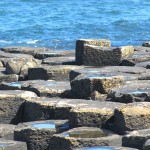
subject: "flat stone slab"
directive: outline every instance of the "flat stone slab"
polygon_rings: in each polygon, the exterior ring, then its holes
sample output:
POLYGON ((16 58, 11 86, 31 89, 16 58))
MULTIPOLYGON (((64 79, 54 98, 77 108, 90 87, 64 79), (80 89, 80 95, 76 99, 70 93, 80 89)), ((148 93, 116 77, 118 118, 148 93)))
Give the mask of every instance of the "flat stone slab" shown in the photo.
POLYGON ((10 140, 2 139, 1 137, 0 142, 0 149, 3 150, 27 150, 27 146, 25 142, 22 142, 10 140))
POLYGON ((150 47, 138 46, 134 46, 134 51, 137 52, 135 51, 140 52, 150 52, 150 47))
POLYGON ((147 68, 146 73, 139 74, 141 75, 137 78, 140 80, 150 80, 150 70, 148 69, 147 68))
POLYGON ((7 123, 16 124, 22 121, 23 113, 23 104, 25 101, 26 100, 32 100, 30 99, 35 98, 37 97, 35 93, 28 91, 13 90, 9 90, 3 91, 1 89, 0 94, 0 123, 7 123))
POLYGON ((18 141, 26 142, 28 147, 28 150, 34 150, 32 149, 39 150, 44 150, 48 149, 48 146, 51 139, 52 135, 58 133, 68 130, 69 126, 68 121, 66 120, 48 120, 44 121, 39 121, 24 123, 22 123, 16 126, 14 134, 14 139, 18 141))
POLYGON ((134 51, 134 47, 132 46, 115 47, 104 47, 89 45, 85 44, 84 46, 83 59, 83 64, 89 66, 113 66, 120 65, 120 63, 121 63, 123 59, 127 58, 132 55, 134 51))
POLYGON ((5 48, 0 48, 0 50, 5 52, 8 53, 18 53, 25 54, 29 54, 33 56, 34 56, 39 52, 47 51, 49 49, 45 48, 41 48, 37 47, 39 48, 31 47, 3 47, 5 48))
POLYGON ((112 126, 113 130, 114 131, 120 134, 124 134, 130 131, 137 130, 145 129, 149 129, 150 127, 150 103, 148 102, 139 102, 135 103, 127 104, 119 108, 115 109, 114 116, 114 122, 112 126))
POLYGON ((4 67, 3 69, 0 69, 0 82, 15 82, 19 80, 19 76, 15 74, 6 74, 4 67))
POLYGON ((46 58, 42 60, 42 64, 55 65, 75 65, 75 57, 48 57, 50 58, 46 58))
POLYGON ((14 131, 16 126, 11 124, 0 124, 0 138, 3 138, 9 140, 13 140, 14 138, 14 131))
POLYGON ((84 63, 84 55, 85 51, 84 46, 86 44, 105 47, 110 47, 111 45, 111 44, 110 40, 104 39, 80 39, 76 41, 76 64, 79 65, 83 65, 84 63))
POLYGON ((75 128, 62 133, 61 134, 57 134, 53 135, 49 143, 49 150, 53 149, 54 150, 59 150, 64 149, 66 150, 78 148, 89 146, 98 146, 121 145, 121 143, 122 137, 111 132, 107 130, 91 127, 78 127, 80 128, 75 128))
POLYGON ((125 147, 121 147, 109 146, 92 146, 88 147, 85 147, 77 149, 73 149, 76 150, 137 150, 139 149, 125 147))
POLYGON ((61 57, 74 56, 75 54, 76 53, 72 50, 47 50, 49 51, 39 52, 37 53, 35 57, 35 58, 40 59, 44 59, 50 57, 61 57))
POLYGON ((147 141, 145 142, 143 150, 149 150, 150 148, 150 139, 147 139, 149 140, 145 140, 147 141))
POLYGON ((36 81, 32 82, 29 83, 29 86, 25 86, 21 88, 24 90, 31 91, 35 93, 40 97, 59 97, 57 96, 62 97, 68 97, 68 93, 70 90, 70 84, 69 82, 61 81, 41 81, 43 80, 39 81, 37 79, 37 83, 36 81))
POLYGON ((53 66, 45 65, 41 65, 41 66, 33 68, 30 68, 28 72, 28 79, 31 80, 41 79, 42 80, 56 80, 58 81, 69 80, 69 74, 71 70, 79 69, 83 68, 83 67, 71 65, 59 65, 53 66))
POLYGON ((131 58, 124 59, 121 64, 123 66, 136 66, 134 65, 139 66, 135 64, 143 62, 148 61, 150 60, 150 53, 146 52, 135 52, 132 56, 131 58))
POLYGON ((142 80, 138 81, 134 80, 136 81, 130 81, 124 82, 126 83, 118 87, 114 88, 110 90, 107 96, 107 100, 108 99, 111 101, 119 102, 124 103, 139 102, 146 101, 150 101, 150 81, 148 80, 142 80))
POLYGON ((30 101, 26 101, 24 109, 24 120, 25 122, 28 121, 45 120, 50 119, 68 119, 69 117, 69 113, 72 108, 81 107, 85 106, 90 105, 93 103, 96 103, 95 106, 97 103, 97 102, 90 100, 75 99, 71 99, 53 98, 46 98, 42 97, 44 98, 37 98, 36 100, 30 101))
POLYGON ((127 75, 129 75, 127 76, 131 75, 131 77, 135 77, 133 76, 138 77, 135 75, 139 75, 143 73, 146 73, 147 69, 142 67, 125 66, 108 66, 106 67, 97 68, 95 67, 96 68, 92 67, 87 67, 89 68, 84 67, 84 68, 76 70, 72 70, 70 73, 70 81, 71 81, 76 77, 81 74, 105 74, 110 73, 124 75, 122 76, 127 75))
POLYGON ((147 69, 150 69, 150 61, 144 61, 146 62, 137 63, 136 66, 141 67, 143 67, 147 69))
POLYGON ((82 98, 89 99, 91 97, 91 93, 95 91, 96 91, 102 94, 107 94, 111 88, 119 86, 123 83, 124 79, 123 76, 109 73, 105 74, 94 74, 90 73, 92 74, 82 74, 78 76, 73 80, 71 82, 71 91, 73 95, 74 98, 82 98))
POLYGON ((82 126, 97 127, 102 127, 107 128, 112 122, 111 118, 113 117, 115 109, 120 107, 125 104, 110 102, 95 102, 95 101, 89 105, 82 106, 76 107, 72 109, 71 110, 69 115, 69 119, 70 127, 78 127, 82 126))
POLYGON ((122 140, 122 145, 128 147, 136 148, 139 149, 143 149, 145 150, 146 146, 145 147, 144 149, 144 145, 147 145, 148 147, 148 141, 147 144, 145 144, 148 139, 150 139, 150 129, 145 129, 143 130, 136 130, 124 136, 122 140))

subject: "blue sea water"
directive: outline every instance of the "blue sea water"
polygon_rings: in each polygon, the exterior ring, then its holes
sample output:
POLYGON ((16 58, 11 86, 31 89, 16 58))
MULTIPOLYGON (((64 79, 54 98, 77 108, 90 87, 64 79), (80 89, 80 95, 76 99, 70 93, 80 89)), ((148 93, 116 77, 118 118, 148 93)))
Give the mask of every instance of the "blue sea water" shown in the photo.
POLYGON ((84 1, 80 0, 14 0, 0 0, 0 47, 11 46, 19 46, 46 47, 54 49, 65 49, 67 50, 75 48, 75 41, 80 38, 106 38, 111 40, 113 46, 129 45, 141 45, 142 42, 150 40, 150 0, 88 0, 84 1))

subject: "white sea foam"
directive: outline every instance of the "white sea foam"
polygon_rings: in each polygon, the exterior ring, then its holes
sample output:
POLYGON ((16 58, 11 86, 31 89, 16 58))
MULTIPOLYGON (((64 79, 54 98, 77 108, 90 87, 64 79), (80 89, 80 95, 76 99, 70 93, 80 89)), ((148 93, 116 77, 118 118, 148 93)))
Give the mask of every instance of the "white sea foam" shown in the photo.
POLYGON ((39 40, 31 40, 26 42, 28 44, 35 44, 39 42, 39 40))
POLYGON ((11 44, 13 42, 10 41, 0 40, 0 44, 1 43, 11 44))

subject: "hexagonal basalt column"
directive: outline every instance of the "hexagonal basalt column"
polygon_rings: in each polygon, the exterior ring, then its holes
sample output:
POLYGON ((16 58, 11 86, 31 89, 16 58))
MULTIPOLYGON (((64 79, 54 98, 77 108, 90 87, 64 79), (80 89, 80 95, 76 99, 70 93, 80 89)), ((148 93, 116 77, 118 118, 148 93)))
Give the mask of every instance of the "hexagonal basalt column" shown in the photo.
POLYGON ((91 105, 92 103, 96 103, 95 101, 87 100, 73 99, 69 99, 51 98, 38 98, 38 99, 31 101, 26 101, 24 109, 24 121, 29 121, 53 119, 68 119, 69 117, 69 113, 72 108, 75 108, 81 106, 91 105))
POLYGON ((111 42, 109 40, 103 39, 80 39, 76 41, 76 64, 79 65, 83 65, 84 63, 84 55, 85 51, 84 46, 86 44, 92 45, 105 47, 109 47, 111 46, 111 42))
POLYGON ((29 80, 35 80, 39 79, 44 80, 56 80, 58 81, 67 80, 69 79, 69 75, 70 71, 76 69, 80 69, 84 67, 69 65, 59 65, 53 66, 43 65, 39 67, 31 68, 29 70, 29 80))
POLYGON ((3 150, 27 150, 27 146, 25 142, 21 142, 15 141, 10 140, 0 139, 0 149, 3 150))
POLYGON ((127 105, 120 107, 122 108, 117 108, 114 113, 114 122, 112 126, 112 130, 120 134, 124 134, 130 131, 143 129, 147 129, 150 128, 150 103, 148 102, 136 102, 138 103, 126 104, 127 105))
POLYGON ((95 91, 97 91, 102 94, 107 94, 111 88, 118 86, 120 86, 123 82, 123 76, 114 74, 110 74, 106 73, 108 74, 85 74, 77 76, 74 80, 71 81, 71 89, 72 93, 75 98, 83 98, 87 99, 91 97, 91 93, 95 91))
POLYGON ((53 149, 54 150, 71 150, 77 148, 92 146, 102 146, 117 145, 121 145, 121 136, 114 134, 111 132, 107 130, 91 127, 78 127, 80 128, 75 128, 67 131, 60 134, 57 134, 53 135, 49 143, 49 150, 53 149))
POLYGON ((83 126, 96 127, 102 127, 107 128, 112 122, 112 118, 114 114, 114 110, 118 107, 120 107, 125 104, 110 102, 95 102, 88 105, 76 107, 72 109, 71 110, 69 116, 70 127, 79 127, 83 126))
POLYGON ((28 91, 10 90, 6 90, 8 91, 0 91, 0 123, 6 123, 17 124, 22 121, 23 113, 23 104, 25 101, 26 100, 32 100, 30 99, 35 98, 38 96, 35 93, 28 91))
POLYGON ((142 81, 128 81, 123 85, 122 86, 111 89, 108 94, 107 97, 108 100, 113 101, 125 103, 138 102, 146 101, 150 101, 150 81, 140 80, 142 81))
MULTIPOLYGON (((145 148, 147 147, 144 148, 144 145, 146 145, 146 142, 149 138, 150 140, 150 129, 145 129, 143 130, 137 130, 130 133, 124 136, 122 140, 122 145, 125 146, 135 148, 139 148, 137 149, 144 150, 142 149, 146 150, 150 150, 145 148)), ((148 146, 148 141, 147 144, 148 146)))
POLYGON ((15 140, 20 141, 26 142, 28 147, 28 150, 47 150, 50 140, 51 136, 54 134, 62 132, 68 130, 69 127, 68 122, 67 120, 49 120, 45 121, 40 121, 24 123, 20 124, 15 128, 14 137, 15 140))

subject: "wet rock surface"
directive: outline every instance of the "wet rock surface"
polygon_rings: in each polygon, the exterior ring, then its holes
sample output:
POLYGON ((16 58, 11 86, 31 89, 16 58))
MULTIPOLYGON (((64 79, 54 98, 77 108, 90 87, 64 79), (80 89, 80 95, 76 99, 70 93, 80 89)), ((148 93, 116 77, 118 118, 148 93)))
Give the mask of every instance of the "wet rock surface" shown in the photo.
POLYGON ((56 150, 65 149, 67 150, 75 148, 79 148, 85 146, 85 147, 98 145, 96 146, 98 146, 121 145, 121 136, 113 134, 113 133, 107 130, 99 129, 100 128, 86 127, 78 127, 80 128, 75 128, 67 131, 60 134, 57 134, 53 135, 49 143, 49 150, 53 149, 56 150), (56 144, 59 143, 61 144, 56 144))
POLYGON ((25 142, 14 141, 12 140, 0 139, 0 149, 3 150, 27 150, 27 147, 25 142))
POLYGON ((150 71, 149 67, 150 55, 150 49, 147 45, 132 47, 133 46, 111 47, 111 41, 102 39, 96 40, 81 39, 76 42, 76 52, 72 51, 57 51, 44 48, 16 47, 11 47, 1 48, 0 55, 0 133, 0 137, 5 139, 0 139, 0 149, 21 150, 66 150, 81 149, 85 150, 90 149, 131 150, 129 149, 149 150, 150 146, 149 142, 150 138, 149 132, 150 128, 150 71), (26 141, 20 143, 17 141, 26 141), (113 65, 121 65, 119 66, 111 66, 113 65), (83 66, 76 66, 78 65, 85 65, 83 66), (5 140, 12 140, 11 142, 5 140))
POLYGON ((66 120, 49 120, 45 121, 39 121, 24 123, 18 125, 15 129, 14 135, 14 139, 18 141, 22 141, 27 143, 28 150, 33 150, 33 149, 37 150, 41 150, 41 149, 45 150, 47 149, 51 138, 53 134, 59 133, 64 131, 68 129, 69 128, 68 121, 66 120))
POLYGON ((130 133, 124 136, 122 140, 122 145, 124 146, 136 148, 140 149, 144 149, 145 150, 147 146, 148 149, 149 142, 146 140, 150 139, 150 129, 146 129, 144 130, 137 130, 130 133))

